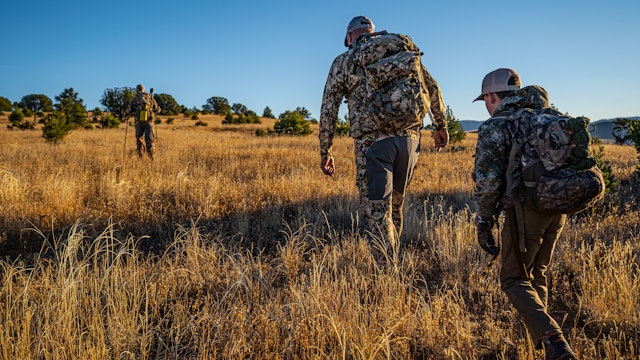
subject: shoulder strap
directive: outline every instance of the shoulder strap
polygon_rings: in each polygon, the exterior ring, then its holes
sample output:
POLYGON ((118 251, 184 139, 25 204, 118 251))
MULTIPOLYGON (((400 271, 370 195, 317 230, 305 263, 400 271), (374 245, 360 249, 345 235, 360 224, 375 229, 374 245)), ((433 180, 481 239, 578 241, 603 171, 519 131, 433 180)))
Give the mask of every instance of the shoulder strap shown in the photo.
POLYGON ((510 152, 506 174, 507 186, 507 194, 511 199, 514 206, 513 210, 514 214, 513 219, 517 228, 518 241, 519 253, 526 253, 524 212, 517 189, 519 188, 521 179, 514 179, 513 172, 517 155, 520 154, 522 148, 526 140, 523 137, 515 136, 520 126, 518 119, 522 111, 516 111, 516 113, 510 116, 507 116, 507 122, 512 121, 514 122, 513 127, 509 129, 509 124, 507 124, 507 129, 511 135, 512 145, 510 152))

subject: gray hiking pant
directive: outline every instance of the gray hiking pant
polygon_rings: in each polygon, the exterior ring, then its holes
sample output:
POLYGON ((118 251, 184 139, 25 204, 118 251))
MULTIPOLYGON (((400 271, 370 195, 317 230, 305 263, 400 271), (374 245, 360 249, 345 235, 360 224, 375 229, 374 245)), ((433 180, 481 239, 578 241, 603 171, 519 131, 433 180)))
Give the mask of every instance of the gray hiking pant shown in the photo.
POLYGON ((367 196, 365 210, 369 230, 386 239, 392 245, 397 244, 402 231, 403 217, 402 211, 405 191, 408 186, 418 160, 419 150, 419 138, 414 138, 407 136, 392 136, 373 142, 366 150, 365 156, 366 176, 366 192, 367 196))

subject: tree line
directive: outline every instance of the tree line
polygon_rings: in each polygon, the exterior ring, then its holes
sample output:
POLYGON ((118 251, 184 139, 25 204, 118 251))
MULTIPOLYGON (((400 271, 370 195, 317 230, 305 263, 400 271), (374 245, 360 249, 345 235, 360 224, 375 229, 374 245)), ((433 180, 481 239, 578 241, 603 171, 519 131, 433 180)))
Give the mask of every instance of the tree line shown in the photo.
MULTIPOLYGON (((114 128, 129 120, 128 108, 131 101, 135 96, 135 87, 117 87, 105 89, 100 99, 101 108, 92 109, 93 118, 89 119, 88 112, 77 92, 70 88, 65 89, 61 94, 55 97, 55 103, 44 94, 31 94, 23 96, 21 100, 13 103, 7 98, 0 96, 0 111, 11 111, 9 128, 33 129, 38 122, 43 123, 43 137, 48 141, 57 143, 70 131, 79 127, 92 128, 94 123, 98 123, 101 128, 114 128)), ((260 124, 261 120, 257 113, 241 103, 230 103, 226 97, 212 96, 199 108, 193 107, 189 108, 178 103, 172 95, 165 93, 152 94, 161 109, 160 115, 173 116, 181 114, 197 121, 199 114, 215 114, 223 116, 222 124, 260 124)), ((279 115, 273 129, 260 129, 255 132, 259 136, 275 134, 298 135, 307 135, 311 133, 310 123, 318 122, 305 107, 298 107, 294 110, 287 110, 279 115)), ((453 111, 447 106, 448 128, 452 143, 461 142, 466 136, 458 118, 453 115, 453 111)), ((336 126, 336 135, 341 136, 348 136, 350 128, 348 119, 346 115, 336 126)), ((268 105, 262 112, 262 118, 276 118, 268 105)), ((174 121, 171 116, 167 121, 174 121)), ((429 126, 425 128, 432 130, 429 126)))
MULTIPOLYGON (((93 123, 99 123, 101 128, 112 128, 117 127, 122 123, 128 121, 131 116, 128 112, 129 104, 135 96, 135 88, 129 87, 117 87, 105 89, 99 101, 103 108, 96 107, 92 111, 93 117, 89 119, 89 112, 77 92, 70 88, 66 89, 59 95, 55 97, 56 102, 43 94, 31 94, 23 96, 21 100, 13 103, 8 98, 0 96, 0 112, 10 112, 8 128, 27 129, 34 129, 37 123, 43 123, 43 137, 48 141, 55 143, 59 142, 70 130, 81 127, 93 129, 93 123)), ((223 116, 223 124, 239 124, 262 123, 257 113, 241 103, 230 103, 225 97, 217 96, 210 97, 201 108, 193 107, 189 108, 178 103, 172 95, 164 93, 152 94, 161 109, 160 115, 174 116, 181 114, 197 121, 199 114, 215 114, 223 116)), ((307 123, 315 121, 308 110, 303 107, 299 107, 294 111, 286 111, 282 113, 276 127, 268 133, 285 134, 307 134, 312 133, 307 123), (292 114, 300 115, 292 118, 292 114)), ((268 105, 263 111, 262 118, 276 118, 268 105)), ((169 117, 168 122, 173 121, 173 117, 169 117)))

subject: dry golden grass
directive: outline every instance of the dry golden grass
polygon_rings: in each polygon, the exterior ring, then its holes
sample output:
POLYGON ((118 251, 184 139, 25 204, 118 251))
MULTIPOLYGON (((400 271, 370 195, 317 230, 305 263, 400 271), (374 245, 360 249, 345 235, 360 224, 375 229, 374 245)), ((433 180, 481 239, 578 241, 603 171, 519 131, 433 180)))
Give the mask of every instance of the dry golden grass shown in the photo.
MULTIPOLYGON (((0 147, 0 240, 5 257, 0 262, 0 359, 93 359, 338 358, 351 359, 532 359, 541 358, 498 285, 496 265, 484 273, 488 258, 475 243, 471 171, 476 137, 471 133, 463 144, 435 154, 430 136, 423 136, 423 150, 406 202, 406 218, 402 250, 389 256, 389 266, 378 267, 365 240, 358 236, 352 139, 337 138, 337 176, 328 179, 319 170, 317 125, 310 137, 257 137, 254 130, 273 126, 270 120, 261 125, 221 125, 219 116, 201 116, 207 127, 194 127, 194 121, 176 117, 173 125, 159 124, 158 156, 154 163, 134 156, 133 128, 128 129, 128 139, 124 150, 125 126, 111 130, 76 130, 59 146, 44 143, 40 131, 7 130, 5 117, 0 118, 0 147)), ((582 359, 637 359, 640 355, 640 260, 638 182, 632 175, 637 161, 633 147, 606 145, 605 153, 621 186, 591 213, 572 216, 559 243, 551 271, 551 310, 582 359)))

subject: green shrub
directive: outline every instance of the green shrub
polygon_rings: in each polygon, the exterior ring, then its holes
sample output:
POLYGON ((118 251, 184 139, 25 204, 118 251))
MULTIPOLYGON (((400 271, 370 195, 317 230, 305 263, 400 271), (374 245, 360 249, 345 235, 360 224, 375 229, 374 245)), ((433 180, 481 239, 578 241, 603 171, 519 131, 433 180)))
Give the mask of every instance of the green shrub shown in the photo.
POLYGON ((233 113, 229 112, 225 115, 225 117, 222 122, 222 124, 229 124, 233 123, 234 119, 233 113))
POLYGON ((25 117, 25 115, 21 109, 15 109, 9 116, 9 120, 12 124, 14 126, 18 126, 22 122, 25 117))
POLYGON ((174 122, 174 118, 173 117, 169 117, 166 119, 166 123, 168 124, 172 124, 174 122))
POLYGON ((261 124, 262 122, 255 112, 249 110, 245 113, 240 113, 235 116, 231 113, 227 113, 221 124, 261 124))
POLYGON ((285 111, 284 113, 280 114, 279 119, 274 125, 274 129, 277 134, 282 135, 308 135, 312 133, 310 125, 303 115, 296 111, 285 111))
POLYGON ((463 141, 466 137, 466 133, 459 119, 455 117, 451 108, 447 105, 446 112, 447 126, 447 130, 449 134, 449 140, 451 144, 459 143, 463 141))
POLYGON ((208 123, 201 121, 197 121, 195 124, 195 126, 208 126, 208 123))
POLYGON ((116 128, 121 124, 120 120, 111 114, 107 114, 107 115, 103 117, 100 121, 101 127, 104 128, 116 128))
POLYGON ((338 136, 349 136, 350 132, 350 123, 347 121, 340 121, 336 123, 335 134, 338 136))
POLYGON ((264 136, 273 135, 274 133, 275 132, 271 129, 267 128, 267 129, 260 128, 255 131, 255 135, 260 137, 264 136))
POLYGON ((603 160, 604 154, 604 147, 600 139, 596 137, 592 140, 591 145, 598 145, 598 151, 592 151, 592 155, 596 161, 596 164, 601 171, 605 182, 605 191, 608 192, 615 190, 618 183, 615 178, 613 171, 609 163, 609 161, 603 160))
POLYGON ((63 114, 59 112, 55 112, 50 114, 45 125, 42 129, 42 135, 45 140, 52 143, 57 144, 74 128, 74 124, 69 122, 63 114))

